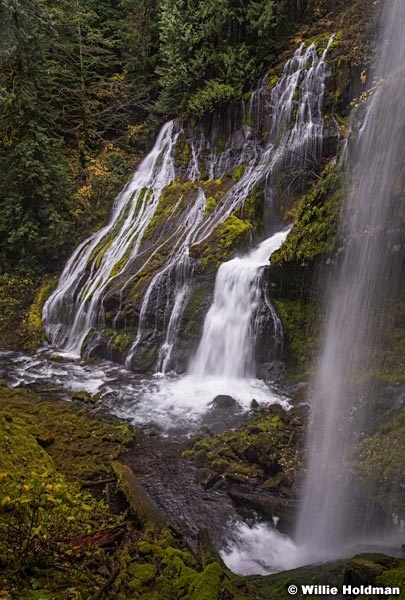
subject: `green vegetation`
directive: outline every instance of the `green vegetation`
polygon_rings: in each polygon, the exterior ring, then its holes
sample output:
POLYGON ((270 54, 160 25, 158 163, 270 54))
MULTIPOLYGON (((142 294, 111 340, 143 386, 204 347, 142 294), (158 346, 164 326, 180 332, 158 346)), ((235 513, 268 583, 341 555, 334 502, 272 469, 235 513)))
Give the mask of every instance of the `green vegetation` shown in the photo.
POLYGON ((320 257, 331 253, 334 248, 338 218, 341 207, 342 190, 340 185, 341 181, 337 180, 335 163, 331 161, 322 172, 319 182, 297 202, 294 217, 294 225, 285 243, 272 256, 272 264, 277 265, 296 263, 302 267, 309 265, 317 258, 318 262, 320 257))
POLYGON ((385 416, 374 432, 361 443, 359 449, 360 463, 359 474, 362 486, 371 500, 386 510, 392 508, 396 512, 403 514, 405 510, 405 501, 403 493, 404 478, 403 465, 403 458, 405 450, 405 408, 390 412, 385 416))
POLYGON ((188 449, 184 451, 183 457, 195 462, 200 470, 210 469, 218 473, 225 481, 258 486, 265 490, 276 492, 285 497, 293 496, 295 492, 295 483, 302 459, 301 450, 303 426, 303 415, 297 408, 287 413, 280 406, 271 406, 267 409, 258 410, 249 424, 240 431, 230 432, 212 437, 200 435, 190 440, 188 449))
POLYGON ((315 304, 306 301, 302 299, 278 298, 275 302, 277 310, 282 322, 287 341, 288 363, 289 379, 293 381, 299 381, 306 377, 310 373, 318 340, 318 326, 315 304))
POLYGON ((100 531, 108 537, 121 523, 123 518, 111 515, 105 502, 95 498, 82 488, 89 480, 106 477, 110 470, 110 462, 132 438, 128 427, 88 419, 84 411, 66 402, 43 402, 39 397, 18 389, 12 390, 0 386, 0 444, 1 448, 0 469, 0 561, 2 572, 0 587, 4 598, 72 598, 72 592, 66 592, 71 582, 76 589, 96 589, 102 584, 102 577, 91 571, 94 565, 101 566, 106 559, 104 551, 95 541, 100 531))
POLYGON ((220 264, 231 258, 237 251, 246 248, 250 240, 253 228, 250 222, 242 220, 234 215, 229 215, 214 231, 209 237, 200 244, 191 248, 194 255, 201 256, 201 262, 203 270, 216 270, 220 264))

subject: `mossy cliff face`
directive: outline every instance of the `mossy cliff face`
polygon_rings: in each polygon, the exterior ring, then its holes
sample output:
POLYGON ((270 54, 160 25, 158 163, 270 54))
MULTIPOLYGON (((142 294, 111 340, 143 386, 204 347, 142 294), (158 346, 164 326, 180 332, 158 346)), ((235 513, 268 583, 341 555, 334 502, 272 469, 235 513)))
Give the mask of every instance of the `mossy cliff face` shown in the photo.
MULTIPOLYGON (((298 379, 308 372, 316 346, 317 330, 317 300, 310 292, 318 265, 332 256, 335 246, 335 234, 342 196, 334 162, 338 136, 346 137, 348 130, 347 119, 351 109, 351 102, 367 89, 367 67, 372 53, 368 40, 375 25, 375 6, 365 0, 350 5, 342 4, 335 8, 327 22, 321 9, 319 21, 304 25, 269 73, 267 95, 276 84, 286 61, 299 43, 315 43, 319 49, 324 48, 331 34, 336 33, 327 57, 328 77, 324 101, 325 122, 322 149, 303 165, 291 162, 273 176, 271 208, 268 202, 266 184, 259 183, 251 188, 242 204, 226 218, 200 243, 192 243, 189 251, 193 266, 192 288, 183 311, 170 367, 180 371, 185 369, 197 345, 206 312, 212 298, 216 271, 220 265, 270 234, 274 229, 294 219, 294 227, 283 249, 274 256, 273 266, 269 271, 269 293, 275 299, 287 333, 284 358, 288 363, 290 377, 298 379), (354 21, 361 13, 363 24, 360 31, 353 26, 354 21)), ((202 190, 206 198, 205 216, 207 220, 220 209, 228 190, 242 179, 247 165, 239 156, 245 140, 246 126, 252 126, 249 110, 239 102, 213 112, 197 121, 185 123, 177 141, 175 152, 176 180, 164 190, 155 214, 146 232, 138 258, 114 280, 104 300, 105 328, 103 334, 91 336, 88 342, 89 352, 105 355, 117 361, 123 361, 138 330, 142 300, 150 284, 167 263, 176 230, 202 190), (210 170, 210 153, 219 156, 225 152, 229 170, 217 180, 210 170), (190 166, 197 159, 193 153, 198 139, 204 140, 202 154, 198 157, 200 175, 197 181, 187 181, 190 166), (210 150, 205 144, 210 139, 210 150)), ((164 291, 175 283, 167 278, 152 290, 146 310, 142 314, 142 338, 131 366, 139 372, 155 369, 159 348, 165 340, 165 330, 173 301, 164 291)), ((259 373, 267 373, 268 358, 261 351, 258 344, 259 373)), ((267 133, 263 124, 263 140, 267 133)))
MULTIPOLYGON (((241 205, 229 215, 200 243, 190 245, 193 273, 192 289, 186 302, 170 367, 180 371, 185 369, 201 332, 202 322, 212 295, 216 271, 219 265, 268 235, 276 228, 294 219, 296 224, 286 246, 283 260, 278 260, 280 277, 276 277, 275 295, 287 328, 295 320, 302 331, 308 317, 297 318, 297 310, 285 293, 276 290, 278 281, 293 281, 296 289, 309 288, 313 279, 313 266, 333 242, 330 234, 339 203, 327 178, 333 179, 333 169, 327 161, 336 154, 337 134, 347 134, 347 119, 353 98, 359 98, 368 87, 367 68, 371 54, 369 38, 374 26, 375 2, 360 0, 354 3, 340 3, 329 12, 325 5, 319 8, 319 19, 303 25, 283 49, 270 70, 265 93, 268 97, 277 82, 285 62, 300 43, 309 44, 314 42, 321 52, 332 32, 336 34, 327 57, 328 77, 324 101, 325 123, 322 151, 307 159, 304 165, 288 164, 274 177, 272 207, 267 200, 265 183, 259 184, 250 189, 241 205), (362 28, 355 27, 361 14, 362 28), (322 172, 321 183, 317 180, 322 172), (302 199, 306 195, 305 207, 302 199)), ((109 288, 104 298, 98 330, 90 332, 83 349, 86 355, 101 355, 122 363, 138 331, 142 300, 150 284, 167 263, 177 231, 202 189, 206 198, 205 215, 207 219, 220 209, 227 191, 243 177, 247 166, 241 152, 246 136, 247 127, 252 127, 248 92, 243 100, 215 110, 198 120, 189 119, 178 138, 174 153, 176 180, 164 189, 154 216, 146 232, 137 259, 128 261, 131 249, 113 269, 109 288), (205 144, 199 158, 199 180, 188 181, 190 169, 196 159, 192 152, 201 138, 205 144), (227 171, 218 180, 210 167, 210 157, 226 155, 227 171)), ((163 343, 173 299, 163 290, 173 286, 173 275, 152 290, 147 309, 143 312, 142 337, 132 366, 140 373, 155 369, 159 348, 163 343)), ((312 349, 293 348, 294 329, 287 331, 290 349, 285 356, 297 374, 307 370, 312 349)), ((111 239, 104 239, 91 256, 97 269, 111 243, 111 239)), ((38 334, 29 333, 27 345, 33 350, 38 334)), ((305 313, 312 314, 312 299, 305 298, 305 313)), ((263 125, 263 131, 254 133, 265 140, 267 130, 263 125)), ((34 329, 38 331, 38 318, 30 321, 34 329)), ((259 356, 259 364, 266 359, 259 356)))
POLYGON ((378 420, 374 430, 360 444, 358 449, 359 455, 359 480, 366 495, 372 502, 384 510, 390 517, 395 513, 401 520, 405 520, 405 500, 403 491, 405 484, 405 473, 403 467, 403 459, 405 451, 405 408, 391 410, 391 412, 378 420))

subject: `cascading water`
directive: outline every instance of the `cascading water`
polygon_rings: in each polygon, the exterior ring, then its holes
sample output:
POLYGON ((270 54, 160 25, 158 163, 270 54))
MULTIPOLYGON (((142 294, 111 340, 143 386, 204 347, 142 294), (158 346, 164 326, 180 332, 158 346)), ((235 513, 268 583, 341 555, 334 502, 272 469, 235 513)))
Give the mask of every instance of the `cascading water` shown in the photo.
MULTIPOLYGON (((186 167, 176 167, 176 143, 184 131, 181 124, 170 122, 163 127, 153 149, 138 169, 132 180, 116 200, 109 224, 80 245, 66 265, 57 288, 45 305, 44 320, 47 336, 52 343, 73 354, 90 353, 106 332, 105 303, 113 293, 121 297, 143 277, 149 265, 164 259, 160 267, 154 272, 141 300, 136 332, 126 354, 125 363, 128 369, 137 365, 139 350, 143 348, 145 337, 150 336, 151 313, 156 315, 154 330, 158 331, 159 347, 155 368, 163 373, 170 368, 173 349, 177 340, 179 324, 192 292, 195 259, 191 258, 190 247, 200 245, 235 211, 243 208, 245 200, 259 182, 264 182, 267 197, 272 197, 272 175, 285 164, 304 164, 308 155, 318 152, 323 132, 322 104, 326 73, 324 60, 329 45, 319 57, 314 45, 300 47, 286 64, 282 75, 270 94, 260 88, 252 96, 248 109, 244 111, 253 122, 240 127, 237 136, 231 134, 224 150, 217 154, 218 140, 207 138, 202 130, 196 130, 188 137, 189 159, 186 167), (181 222, 167 235, 154 239, 151 232, 166 191, 177 177, 196 183, 196 191, 185 207, 181 196, 166 217, 169 221, 181 210, 181 222), (236 166, 241 164, 245 166, 242 176, 230 186, 213 210, 206 210, 206 196, 203 186, 198 184, 203 169, 212 180, 224 177, 236 166), (163 315, 158 314, 162 303, 165 307, 163 315)), ((121 307, 117 308, 108 330, 114 330, 121 317, 121 307)))
POLYGON ((344 250, 328 281, 323 340, 309 398, 312 416, 308 434, 309 452, 302 499, 299 510, 294 540, 265 524, 256 524, 253 528, 241 523, 237 528, 237 541, 223 551, 223 556, 229 567, 240 573, 267 573, 294 568, 301 565, 349 556, 362 550, 397 552, 404 541, 400 531, 380 527, 374 514, 367 515, 368 504, 361 495, 361 484, 356 476, 356 444, 360 442, 373 417, 373 400, 379 396, 371 374, 380 366, 382 342, 392 300, 398 296, 399 281, 404 262, 403 249, 403 197, 400 192, 403 173, 405 124, 404 117, 405 77, 405 4, 402 0, 384 3, 381 46, 374 67, 375 88, 364 109, 362 123, 349 158, 351 169, 351 189, 340 227, 340 237, 345 240, 344 250))
POLYGON ((172 150, 176 143, 179 131, 173 122, 169 122, 161 130, 153 149, 138 168, 132 180, 115 200, 111 219, 107 225, 82 243, 71 256, 65 267, 56 289, 44 306, 43 317, 46 333, 51 342, 57 346, 62 347, 69 353, 79 355, 84 341, 90 330, 102 321, 102 301, 106 286, 123 270, 130 259, 135 257, 139 250, 140 243, 150 221, 153 217, 163 188, 174 179, 175 173, 172 150))
POLYGON ((268 264, 269 258, 274 251, 280 247, 288 234, 288 230, 277 233, 263 242, 256 248, 243 257, 238 257, 221 265, 217 274, 213 303, 206 317, 202 336, 197 353, 191 365, 191 373, 200 377, 214 375, 238 378, 254 377, 256 375, 254 361, 254 318, 260 302, 263 288, 262 277, 263 267, 268 264))
POLYGON ((348 200, 340 233, 347 241, 344 255, 329 285, 323 343, 310 397, 313 417, 308 436, 310 446, 304 490, 297 526, 297 542, 306 546, 310 553, 335 553, 364 533, 367 519, 364 506, 358 497, 353 461, 354 445, 367 426, 368 414, 360 405, 361 395, 369 405, 375 393, 369 371, 377 365, 379 344, 387 317, 387 303, 394 296, 402 260, 399 223, 401 198, 395 190, 395 182, 399 175, 398 165, 403 161, 405 77, 405 39, 403 33, 405 25, 405 6, 403 0, 394 0, 384 3, 382 44, 375 66, 375 76, 381 80, 369 102, 365 118, 356 140, 352 158, 354 168, 352 190, 348 200), (363 378, 365 382, 360 389, 354 384, 363 378))

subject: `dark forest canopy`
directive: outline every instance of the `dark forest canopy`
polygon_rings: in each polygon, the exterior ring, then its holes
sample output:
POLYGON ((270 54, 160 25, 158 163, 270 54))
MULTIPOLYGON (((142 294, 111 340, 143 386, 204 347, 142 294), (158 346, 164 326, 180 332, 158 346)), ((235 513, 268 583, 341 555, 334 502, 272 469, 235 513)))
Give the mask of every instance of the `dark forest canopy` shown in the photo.
POLYGON ((117 191, 117 183, 142 154, 157 125, 169 116, 204 113, 218 104, 239 96, 277 56, 278 48, 302 20, 310 19, 323 2, 313 2, 310 10, 305 0, 101 0, 2 0, 0 7, 0 221, 0 269, 4 272, 17 268, 34 273, 57 269, 71 248, 92 226, 90 212, 97 213, 101 197, 117 191), (107 173, 102 192, 93 182, 97 169, 107 173))

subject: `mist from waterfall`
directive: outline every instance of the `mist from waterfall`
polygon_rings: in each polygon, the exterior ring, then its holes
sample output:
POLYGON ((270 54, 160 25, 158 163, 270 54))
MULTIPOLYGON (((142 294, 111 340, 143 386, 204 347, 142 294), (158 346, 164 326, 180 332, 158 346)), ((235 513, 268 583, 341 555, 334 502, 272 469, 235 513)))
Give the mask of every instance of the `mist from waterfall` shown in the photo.
POLYGON ((366 112, 356 137, 349 161, 352 171, 351 189, 342 219, 340 235, 346 245, 329 282, 326 300, 326 314, 318 362, 308 399, 312 407, 312 418, 308 435, 309 451, 304 489, 297 523, 296 542, 306 546, 309 556, 313 551, 320 557, 343 548, 366 533, 367 515, 360 497, 360 483, 356 477, 355 446, 367 427, 372 397, 375 392, 371 372, 378 358, 379 344, 386 321, 390 300, 396 291, 402 257, 400 239, 401 194, 395 188, 403 153, 405 134, 405 5, 403 0, 384 2, 382 37, 374 69, 374 91, 363 108, 366 112))
POLYGON ((381 527, 362 494, 362 484, 356 471, 357 444, 361 442, 373 418, 373 400, 379 397, 372 375, 379 364, 382 342, 392 300, 398 296, 399 281, 404 264, 402 235, 404 218, 401 173, 404 158, 403 141, 405 137, 405 5, 402 0, 384 3, 380 46, 369 82, 371 92, 353 117, 354 139, 349 140, 346 177, 349 191, 341 220, 339 236, 343 243, 334 268, 330 266, 325 295, 325 316, 318 359, 308 395, 312 416, 307 436, 308 452, 303 490, 294 536, 288 537, 267 523, 235 524, 235 539, 222 550, 222 557, 231 569, 241 574, 268 573, 292 569, 303 565, 348 557, 363 551, 399 553, 403 538, 400 531, 381 527))

